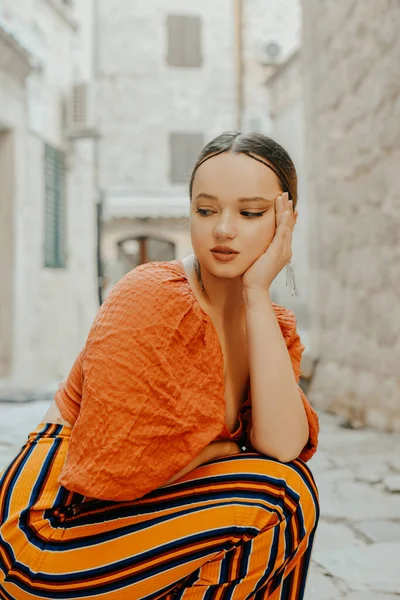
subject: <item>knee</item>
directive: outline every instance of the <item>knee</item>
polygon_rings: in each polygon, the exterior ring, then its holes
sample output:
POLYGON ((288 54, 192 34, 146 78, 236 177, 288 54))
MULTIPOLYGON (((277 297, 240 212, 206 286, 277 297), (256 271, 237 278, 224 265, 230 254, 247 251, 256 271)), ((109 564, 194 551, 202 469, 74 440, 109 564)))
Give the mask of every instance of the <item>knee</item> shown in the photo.
POLYGON ((309 535, 317 526, 319 518, 319 494, 314 478, 308 466, 302 461, 298 459, 288 463, 283 463, 261 454, 253 455, 241 455, 243 462, 240 470, 246 477, 248 482, 252 484, 252 496, 259 512, 264 510, 263 518, 271 519, 271 511, 276 515, 276 519, 280 521, 295 518, 302 536, 309 535))

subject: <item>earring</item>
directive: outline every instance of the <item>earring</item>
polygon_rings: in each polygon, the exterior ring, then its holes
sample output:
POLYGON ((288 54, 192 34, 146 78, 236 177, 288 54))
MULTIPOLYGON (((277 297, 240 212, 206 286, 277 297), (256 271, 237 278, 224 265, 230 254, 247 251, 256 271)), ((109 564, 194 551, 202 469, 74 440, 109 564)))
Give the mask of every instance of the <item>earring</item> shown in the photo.
POLYGON ((195 271, 198 282, 202 291, 204 292, 204 285, 201 276, 201 271, 199 262, 197 258, 198 257, 195 257, 194 264, 195 271))
POLYGON ((296 297, 299 298, 299 297, 296 285, 295 276, 293 265, 291 260, 290 259, 286 266, 286 287, 290 287, 291 295, 296 297))

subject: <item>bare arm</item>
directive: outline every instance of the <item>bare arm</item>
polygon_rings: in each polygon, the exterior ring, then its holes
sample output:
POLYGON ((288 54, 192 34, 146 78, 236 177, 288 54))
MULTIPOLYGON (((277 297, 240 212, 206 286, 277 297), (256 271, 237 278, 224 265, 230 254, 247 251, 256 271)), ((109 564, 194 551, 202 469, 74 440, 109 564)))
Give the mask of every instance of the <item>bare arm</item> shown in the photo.
POLYGON ((201 451, 189 464, 167 481, 164 485, 159 487, 164 487, 175 481, 189 472, 193 470, 202 464, 223 456, 240 453, 240 448, 236 443, 228 440, 222 441, 212 442, 201 451))
POLYGON ((293 370, 290 358, 268 291, 260 289, 245 290, 246 320, 248 336, 252 400, 252 429, 250 433, 250 442, 256 450, 286 463, 298 457, 309 438, 309 425, 293 370))

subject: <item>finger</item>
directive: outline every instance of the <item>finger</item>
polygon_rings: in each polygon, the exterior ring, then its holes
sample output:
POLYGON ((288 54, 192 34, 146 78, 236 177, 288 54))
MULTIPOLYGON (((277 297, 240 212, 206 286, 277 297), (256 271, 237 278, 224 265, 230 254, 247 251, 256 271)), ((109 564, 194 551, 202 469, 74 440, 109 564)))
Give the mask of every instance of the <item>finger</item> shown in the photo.
POLYGON ((290 211, 291 210, 285 210, 282 214, 280 222, 280 225, 282 229, 288 229, 291 231, 293 227, 293 216, 290 211))
POLYGON ((281 219, 282 211, 283 213, 282 206, 282 195, 278 195, 276 199, 276 203, 275 204, 276 208, 275 212, 276 222, 276 227, 278 227, 281 219))
MULTIPOLYGON (((290 193, 286 192, 281 195, 282 199, 282 214, 287 211, 288 211, 292 219, 294 213, 293 208, 293 200, 289 200, 289 194, 290 193)), ((291 225, 293 228, 294 226, 294 219, 291 225)))

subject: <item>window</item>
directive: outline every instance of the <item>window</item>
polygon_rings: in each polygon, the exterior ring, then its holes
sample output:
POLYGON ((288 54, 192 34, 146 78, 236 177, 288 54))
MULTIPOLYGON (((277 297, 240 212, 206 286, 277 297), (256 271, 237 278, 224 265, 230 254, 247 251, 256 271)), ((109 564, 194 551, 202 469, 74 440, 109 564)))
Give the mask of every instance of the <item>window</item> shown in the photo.
POLYGON ((45 154, 44 158, 45 174, 45 218, 44 263, 45 267, 54 268, 66 268, 66 241, 65 196, 65 158, 63 153, 50 145, 45 144, 45 154))
POLYGON ((203 134, 195 133, 170 133, 170 179, 171 183, 188 183, 191 171, 197 159, 198 155, 204 144, 204 138, 203 134))
POLYGON ((172 15, 168 15, 167 19, 168 41, 168 47, 167 62, 169 66, 186 67, 202 67, 201 41, 201 22, 200 17, 194 16, 172 15))

